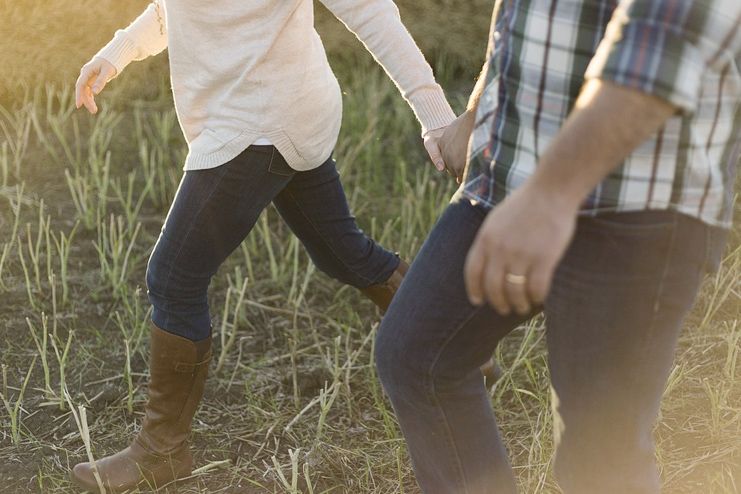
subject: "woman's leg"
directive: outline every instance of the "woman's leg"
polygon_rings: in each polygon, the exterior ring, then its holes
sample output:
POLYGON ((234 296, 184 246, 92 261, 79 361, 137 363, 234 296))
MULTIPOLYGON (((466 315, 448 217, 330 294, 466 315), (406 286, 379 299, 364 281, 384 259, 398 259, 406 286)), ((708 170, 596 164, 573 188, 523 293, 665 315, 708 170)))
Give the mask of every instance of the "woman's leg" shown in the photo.
POLYGON ((211 331, 210 316, 207 300, 207 289, 214 274, 227 257, 237 248, 253 227, 260 214, 295 174, 273 146, 253 146, 232 161, 214 169, 186 172, 175 198, 149 262, 147 273, 148 294, 153 307, 152 320, 159 328, 195 341, 208 337, 211 331))
POLYGON ((330 276, 346 284, 362 289, 382 284, 391 278, 401 263, 397 256, 380 246, 361 231, 349 209, 334 159, 330 159, 316 169, 296 173, 289 183, 274 199, 274 205, 291 229, 302 242, 316 266, 330 276))
POLYGON ((210 319, 207 301, 207 291, 211 278, 220 265, 250 231, 260 213, 288 181, 294 173, 273 147, 252 147, 225 165, 210 170, 186 172, 149 263, 147 277, 150 299, 154 305, 150 352, 149 399, 145 409, 143 428, 128 448, 95 462, 95 469, 91 463, 76 464, 72 474, 73 479, 88 490, 97 491, 96 468, 108 492, 120 492, 144 484, 151 488, 161 486, 175 479, 190 475, 193 463, 188 443, 191 423, 203 393, 210 357, 210 319))

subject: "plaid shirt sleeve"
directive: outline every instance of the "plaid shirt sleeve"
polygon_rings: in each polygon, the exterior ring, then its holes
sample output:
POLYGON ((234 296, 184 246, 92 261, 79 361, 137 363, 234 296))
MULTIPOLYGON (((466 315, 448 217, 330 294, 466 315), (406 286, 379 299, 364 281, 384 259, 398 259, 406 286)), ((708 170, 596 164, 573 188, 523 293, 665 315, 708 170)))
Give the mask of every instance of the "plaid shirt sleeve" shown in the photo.
POLYGON ((585 79, 596 78, 633 88, 662 98, 692 114, 698 105, 703 74, 708 70, 719 71, 741 55, 741 0, 621 0, 611 19, 606 32, 585 74, 585 79))

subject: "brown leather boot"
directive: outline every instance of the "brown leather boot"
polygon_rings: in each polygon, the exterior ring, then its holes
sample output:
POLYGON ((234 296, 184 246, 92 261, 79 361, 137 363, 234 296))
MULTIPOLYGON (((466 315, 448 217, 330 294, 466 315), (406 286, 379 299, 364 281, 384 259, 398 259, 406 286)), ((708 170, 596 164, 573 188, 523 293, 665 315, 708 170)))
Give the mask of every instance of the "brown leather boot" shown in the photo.
POLYGON ((377 306, 378 306, 382 313, 385 313, 409 268, 408 263, 400 259, 399 265, 389 278, 384 282, 360 289, 361 292, 377 306))
POLYGON ((162 330, 152 324, 151 335, 149 399, 145 409, 145 416, 142 428, 129 447, 115 454, 96 461, 94 467, 90 462, 77 464, 72 471, 72 478, 79 486, 97 493, 98 486, 93 472, 96 466, 107 492, 119 492, 138 487, 156 489, 176 479, 189 476, 192 471, 192 459, 188 442, 192 420, 203 394, 211 353, 211 338, 198 342, 194 342, 162 330))
POLYGON ((487 363, 480 367, 482 373, 484 377, 485 385, 488 389, 492 387, 501 377, 503 373, 502 369, 498 364, 493 355, 487 363))

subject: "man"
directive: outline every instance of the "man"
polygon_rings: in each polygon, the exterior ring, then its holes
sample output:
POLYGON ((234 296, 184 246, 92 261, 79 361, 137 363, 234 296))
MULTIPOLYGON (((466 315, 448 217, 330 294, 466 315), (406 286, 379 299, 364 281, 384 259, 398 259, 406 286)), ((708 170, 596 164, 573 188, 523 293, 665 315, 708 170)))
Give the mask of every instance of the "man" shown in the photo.
POLYGON ((419 483, 425 493, 515 492, 515 482, 478 369, 504 334, 543 310, 546 316, 556 450, 555 474, 566 493, 659 493, 660 486, 651 435, 683 319, 693 303, 704 273, 717 267, 731 219, 734 176, 741 146, 741 2, 734 0, 528 0, 499 0, 495 8, 487 64, 471 99, 468 111, 447 130, 441 145, 450 172, 460 176, 466 145, 470 148, 461 187, 422 248, 381 325, 376 350, 379 375, 397 413, 419 483))

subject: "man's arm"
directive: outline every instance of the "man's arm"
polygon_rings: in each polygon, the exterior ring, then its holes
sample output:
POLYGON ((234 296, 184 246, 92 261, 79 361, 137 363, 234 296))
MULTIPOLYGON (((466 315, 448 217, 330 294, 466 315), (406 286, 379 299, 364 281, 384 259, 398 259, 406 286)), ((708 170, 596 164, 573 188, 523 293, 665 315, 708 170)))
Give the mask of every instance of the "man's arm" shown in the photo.
POLYGON ((634 149, 657 131, 677 109, 670 103, 645 93, 593 79, 586 84, 577 101, 576 106, 559 133, 543 155, 535 173, 525 184, 489 213, 469 252, 465 269, 466 286, 471 302, 478 305, 486 300, 502 314, 507 314, 513 309, 522 314, 528 313, 532 307, 543 302, 548 292, 555 267, 563 255, 573 234, 580 205, 590 191, 634 149), (507 283, 506 274, 526 277, 525 284, 507 283))
POLYGON ((483 67, 479 77, 469 98, 467 109, 452 123, 446 128, 440 140, 440 147, 441 155, 447 171, 460 183, 462 179, 468 155, 468 149, 471 135, 473 131, 479 103, 486 86, 486 76, 488 69, 488 61, 483 67))
POLYGON ((486 78, 489 66, 489 61, 487 60, 482 69, 469 98, 465 112, 459 116, 451 126, 456 125, 459 129, 451 129, 451 131, 464 138, 467 142, 473 129, 475 122, 475 117, 477 113, 480 100, 486 88, 486 78))
POLYGON ((478 110, 479 102, 482 96, 486 86, 486 76, 489 66, 489 62, 488 60, 483 66, 479 76, 473 89, 468 102, 466 112, 475 114, 478 110))
POLYGON ((477 113, 480 100, 486 88, 486 82, 489 65, 494 48, 497 16, 501 9, 501 0, 496 0, 493 10, 488 38, 487 59, 482 68, 468 101, 466 111, 457 118, 445 131, 440 140, 440 148, 443 161, 449 174, 455 177, 458 184, 462 181, 469 152, 469 147, 471 136, 475 126, 477 113))
POLYGON ((716 70, 731 62, 741 49, 739 30, 741 4, 736 0, 714 0, 710 2, 655 0, 623 0, 613 16, 606 34, 586 74, 587 81, 572 112, 559 133, 542 156, 535 172, 522 187, 514 192, 489 213, 469 252, 465 269, 466 286, 472 304, 481 304, 486 300, 501 313, 508 313, 513 309, 523 314, 544 301, 549 290, 554 270, 572 238, 580 205, 590 191, 639 145, 658 130, 677 109, 691 113, 697 106, 701 81, 706 71, 716 70))
POLYGON ((572 112, 554 141, 542 156, 539 165, 530 180, 531 186, 543 191, 550 191, 554 199, 563 203, 575 213, 582 202, 593 189, 637 147, 660 129, 666 120, 678 109, 667 101, 655 96, 598 79, 592 79, 585 84, 572 112))

